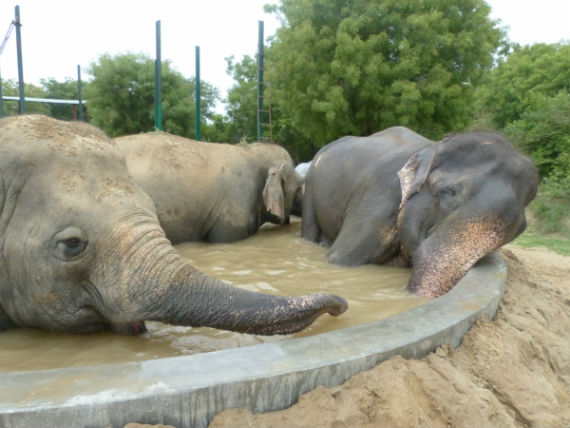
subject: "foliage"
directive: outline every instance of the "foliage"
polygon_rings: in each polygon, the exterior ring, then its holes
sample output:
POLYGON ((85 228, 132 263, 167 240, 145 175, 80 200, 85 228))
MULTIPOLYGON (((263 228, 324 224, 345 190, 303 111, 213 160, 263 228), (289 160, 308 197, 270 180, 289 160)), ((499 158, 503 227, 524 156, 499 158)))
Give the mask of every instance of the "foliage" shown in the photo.
MULTIPOLYGON (((44 114, 48 115, 50 111, 49 105, 44 103, 30 102, 26 102, 25 105, 26 113, 31 114, 44 114)), ((6 80, 2 80, 2 96, 13 96, 18 97, 19 93, 18 82, 13 79, 6 80)), ((37 98, 46 98, 46 92, 40 87, 30 84, 24 83, 24 92, 26 97, 37 98)), ((4 101, 3 104, 4 116, 18 115, 19 111, 19 101, 4 101)))
POLYGON ((234 56, 226 58, 227 66, 226 72, 231 75, 236 83, 232 86, 228 92, 227 101, 227 116, 228 122, 227 137, 227 141, 238 142, 243 140, 254 141, 257 136, 257 67, 255 58, 245 55, 240 62, 234 63, 234 56))
POLYGON ((569 203, 567 194, 565 198, 554 198, 550 196, 548 191, 541 190, 539 194, 529 205, 529 209, 533 217, 536 224, 533 225, 533 230, 542 234, 561 234, 568 237, 570 233, 569 203))
POLYGON ((445 131, 463 129, 470 121, 474 87, 493 63, 493 54, 501 44, 503 33, 489 17, 490 8, 483 0, 435 1, 409 0, 282 0, 280 6, 267 8, 278 14, 283 23, 266 54, 266 74, 272 101, 292 128, 319 147, 344 134, 367 135, 393 125, 406 125, 429 137, 440 138, 445 131))
MULTIPOLYGON (((256 59, 245 55, 240 62, 235 63, 233 57, 226 58, 228 66, 227 71, 236 82, 228 92, 227 103, 227 120, 224 133, 226 137, 223 141, 238 142, 243 140, 254 141, 257 137, 257 66, 256 59)), ((290 120, 280 112, 279 103, 272 103, 271 107, 272 139, 285 147, 296 161, 310 160, 318 148, 314 147, 301 133, 293 127, 290 120)), ((267 134, 267 126, 262 130, 267 134)), ((268 121, 265 116, 264 121, 268 121)))
MULTIPOLYGON (((112 136, 116 136, 150 131, 154 129, 154 60, 144 55, 130 53, 114 56, 102 55, 97 62, 91 64, 91 73, 93 77, 86 90, 91 121, 112 136)), ((195 78, 187 79, 172 68, 169 61, 163 61, 162 66, 162 91, 163 125, 165 131, 191 138, 195 138, 195 78)), ((200 109, 205 122, 213 118, 215 103, 219 98, 218 91, 208 83, 201 81, 201 102, 200 109)))
POLYGON ((570 43, 558 43, 556 44, 536 44, 522 47, 516 46, 513 52, 490 73, 487 80, 478 93, 479 110, 490 117, 490 122, 495 129, 502 129, 511 123, 519 120, 525 111, 536 103, 536 94, 540 94, 546 97, 554 97, 561 91, 568 93, 570 89, 570 43))
POLYGON ((569 157, 570 143, 570 94, 564 90, 551 97, 534 91, 527 95, 527 106, 518 119, 505 127, 504 131, 513 141, 518 142, 520 148, 533 159, 539 171, 541 177, 551 182, 553 186, 560 185, 566 186, 566 195, 570 190, 570 161, 569 157))
MULTIPOLYGON (((59 82, 52 78, 48 79, 41 79, 40 82, 44 89, 46 98, 54 99, 77 100, 78 98, 78 85, 76 80, 68 78, 63 82, 59 82)), ((63 120, 70 120, 74 119, 74 106, 69 104, 48 104, 49 108, 49 114, 51 117, 63 120)), ((84 111, 85 113, 85 105, 83 105, 84 111)))

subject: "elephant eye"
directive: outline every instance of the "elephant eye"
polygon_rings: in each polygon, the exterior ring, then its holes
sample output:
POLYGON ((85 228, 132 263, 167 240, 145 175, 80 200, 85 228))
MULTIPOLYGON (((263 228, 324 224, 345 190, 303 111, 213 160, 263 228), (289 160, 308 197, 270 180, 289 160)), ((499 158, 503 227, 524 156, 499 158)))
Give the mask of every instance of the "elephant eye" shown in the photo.
POLYGON ((69 261, 74 260, 82 256, 87 247, 88 241, 85 233, 81 229, 74 227, 68 227, 68 228, 57 234, 52 238, 52 253, 58 258, 65 261, 69 261))
POLYGON ((73 258, 77 256, 83 252, 87 244, 86 242, 82 241, 78 238, 73 238, 68 239, 59 241, 57 245, 60 252, 67 258, 73 258))
POLYGON ((457 205, 457 199, 458 189, 452 186, 448 186, 440 190, 437 195, 437 198, 442 209, 451 209, 457 205))
POLYGON ((454 188, 448 187, 449 188, 445 188, 440 191, 440 196, 447 197, 453 197, 456 195, 456 191, 454 188))

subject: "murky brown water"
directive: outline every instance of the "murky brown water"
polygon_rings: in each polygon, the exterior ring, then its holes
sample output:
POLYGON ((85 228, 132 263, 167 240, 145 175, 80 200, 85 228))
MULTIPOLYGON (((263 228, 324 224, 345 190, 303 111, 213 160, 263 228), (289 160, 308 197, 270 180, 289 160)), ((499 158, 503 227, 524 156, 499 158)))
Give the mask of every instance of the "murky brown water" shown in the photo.
POLYGON ((405 287, 411 273, 409 269, 373 265, 354 268, 344 268, 327 264, 324 260, 325 249, 300 238, 300 222, 281 228, 265 228, 249 239, 231 244, 186 243, 176 247, 193 265, 211 275, 240 287, 271 294, 296 295, 324 292, 340 295, 349 302, 349 310, 339 317, 323 316, 304 331, 291 336, 254 336, 206 328, 179 327, 157 323, 147 323, 149 333, 142 336, 123 336, 107 332, 85 335, 73 335, 26 329, 11 330, 0 334, 0 371, 32 370, 150 359, 190 354, 306 336, 374 321, 423 304, 425 299, 407 293, 405 287))

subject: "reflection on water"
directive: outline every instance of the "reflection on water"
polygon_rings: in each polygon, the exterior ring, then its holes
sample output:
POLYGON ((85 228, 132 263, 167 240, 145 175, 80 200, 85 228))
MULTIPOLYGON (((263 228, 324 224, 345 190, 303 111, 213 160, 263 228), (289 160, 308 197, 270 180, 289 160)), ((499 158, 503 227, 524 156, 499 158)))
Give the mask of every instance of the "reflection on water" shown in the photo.
POLYGON ((302 332, 289 336, 254 336, 207 328, 180 327, 151 322, 147 323, 149 333, 142 336, 123 336, 108 332, 85 335, 73 335, 26 329, 11 330, 0 334, 0 371, 28 370, 141 360, 183 355, 282 340, 310 335, 375 321, 417 306, 425 302, 422 298, 410 295, 405 289, 411 270, 402 268, 372 265, 353 268, 345 268, 327 264, 324 260, 325 249, 300 238, 300 222, 295 222, 288 227, 265 227, 250 239, 230 244, 187 243, 177 246, 178 250, 196 267, 211 275, 240 287, 269 294, 298 295, 322 292, 340 295, 349 302, 349 310, 338 317, 322 316, 312 325, 302 332))

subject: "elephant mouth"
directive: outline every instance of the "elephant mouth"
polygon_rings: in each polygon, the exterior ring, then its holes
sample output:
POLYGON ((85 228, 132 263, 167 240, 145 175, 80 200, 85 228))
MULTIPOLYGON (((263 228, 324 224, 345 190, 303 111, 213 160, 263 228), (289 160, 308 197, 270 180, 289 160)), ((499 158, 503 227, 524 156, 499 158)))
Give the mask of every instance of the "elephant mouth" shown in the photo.
POLYGON ((111 324, 111 330, 116 333, 127 335, 138 335, 146 333, 147 329, 144 321, 137 321, 139 322, 127 323, 115 323, 111 324))

